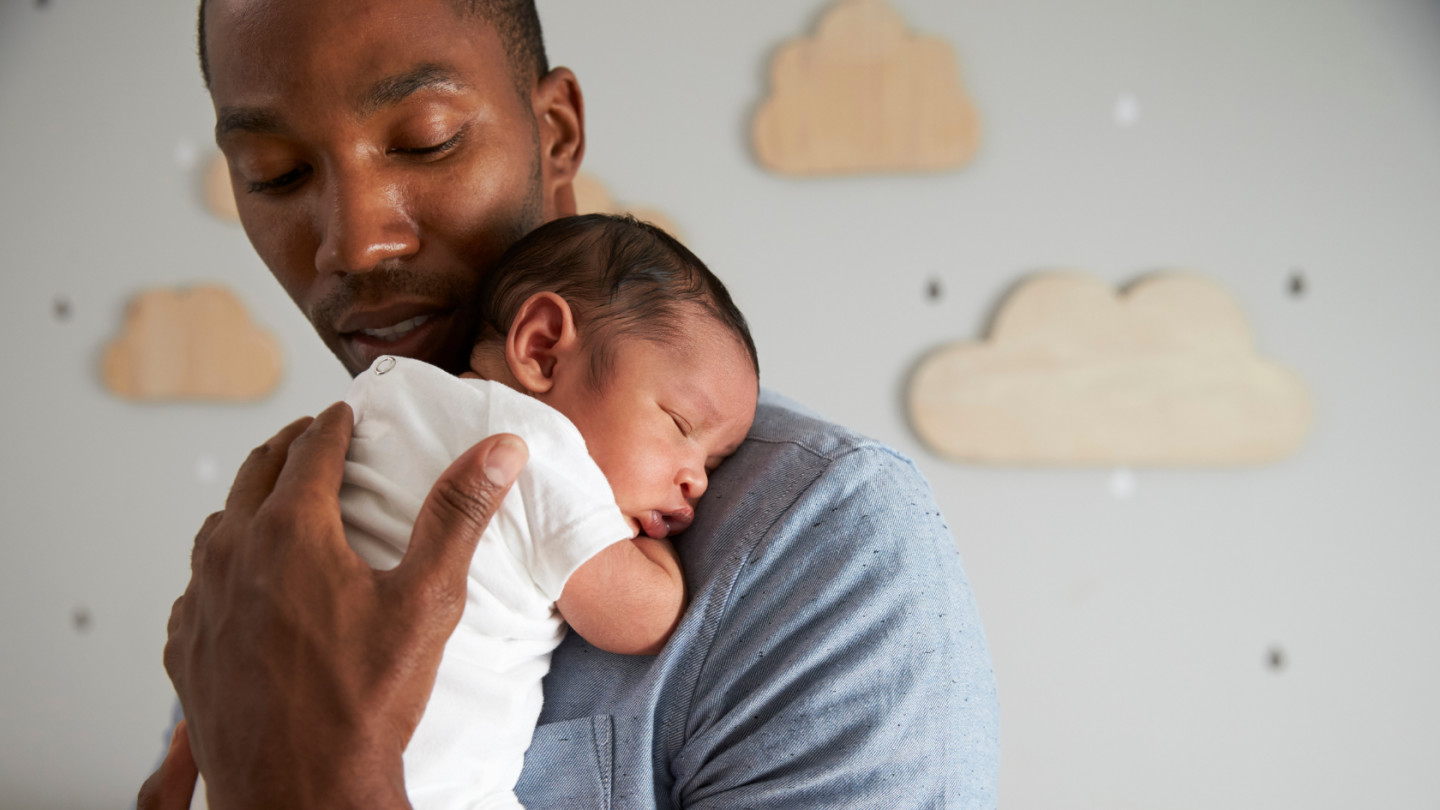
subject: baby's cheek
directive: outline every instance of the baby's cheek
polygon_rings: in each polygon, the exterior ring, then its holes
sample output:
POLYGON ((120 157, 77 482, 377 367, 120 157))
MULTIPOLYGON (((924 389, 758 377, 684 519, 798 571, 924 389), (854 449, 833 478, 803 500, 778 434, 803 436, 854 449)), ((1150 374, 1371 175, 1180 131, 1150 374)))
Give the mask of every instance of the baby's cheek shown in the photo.
POLYGON ((605 475, 615 496, 617 502, 624 506, 631 495, 633 475, 623 462, 623 456, 615 456, 606 452, 604 447, 592 447, 592 457, 605 475))
POLYGON ((615 464, 601 467, 605 472, 616 498, 623 511, 634 511, 658 508, 663 504, 664 486, 658 479, 659 471, 656 466, 634 458, 626 458, 615 464))

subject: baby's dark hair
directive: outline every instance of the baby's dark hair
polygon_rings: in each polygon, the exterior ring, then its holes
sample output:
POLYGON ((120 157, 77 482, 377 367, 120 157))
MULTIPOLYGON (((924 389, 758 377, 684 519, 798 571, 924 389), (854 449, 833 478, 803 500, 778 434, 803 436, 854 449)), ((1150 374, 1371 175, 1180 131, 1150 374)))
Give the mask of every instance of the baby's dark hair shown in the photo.
POLYGON ((686 329, 676 316, 680 305, 697 303, 744 344, 758 376, 758 356, 747 323, 722 283, 692 252, 660 228, 627 216, 591 214, 558 219, 541 226, 514 244, 483 279, 478 296, 482 324, 476 348, 504 340, 522 304, 537 292, 554 292, 569 303, 579 331, 590 350, 590 383, 598 388, 612 369, 614 337, 631 336, 664 343, 682 338, 686 329))

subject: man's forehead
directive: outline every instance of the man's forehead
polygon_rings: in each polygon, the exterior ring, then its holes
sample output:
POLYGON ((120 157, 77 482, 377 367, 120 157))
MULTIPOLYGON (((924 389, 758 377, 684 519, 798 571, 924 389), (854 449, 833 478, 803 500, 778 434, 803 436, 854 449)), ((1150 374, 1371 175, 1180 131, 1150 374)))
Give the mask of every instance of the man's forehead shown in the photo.
POLYGON ((483 16, 463 20, 453 0, 207 0, 202 19, 205 48, 214 57, 216 51, 240 51, 234 56, 253 62, 258 56, 292 57, 324 49, 332 59, 349 62, 371 59, 387 51, 427 52, 438 41, 475 38, 478 33, 494 32, 483 16))
POLYGON ((479 16, 470 13, 471 3, 460 0, 204 0, 204 15, 209 18, 218 14, 229 14, 251 23, 260 23, 291 11, 307 11, 327 8, 355 15, 385 14, 398 15, 421 13, 431 10, 446 10, 452 17, 479 16))
POLYGON ((422 88, 442 86, 459 91, 475 84, 511 86, 507 55, 495 29, 480 21, 458 24, 452 0, 209 0, 204 23, 212 93, 218 106, 265 107, 279 99, 324 98, 327 103, 343 99, 363 115, 393 104, 422 88))

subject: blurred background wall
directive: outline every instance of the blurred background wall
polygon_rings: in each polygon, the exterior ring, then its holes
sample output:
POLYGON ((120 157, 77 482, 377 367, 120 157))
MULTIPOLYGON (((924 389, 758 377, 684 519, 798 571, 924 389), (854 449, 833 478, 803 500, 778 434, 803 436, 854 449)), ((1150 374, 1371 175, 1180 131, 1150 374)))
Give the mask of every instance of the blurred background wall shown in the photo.
MULTIPOLYGON (((776 47, 815 26, 821 0, 738 0, 722 3, 540 0, 552 61, 576 69, 588 100, 588 168, 623 202, 664 210, 734 293, 756 330, 766 385, 913 456, 932 482, 968 566, 993 650, 1003 709, 1001 800, 1006 808, 1432 808, 1440 806, 1440 589, 1440 192, 1440 4, 1431 0, 1213 0, 1208 3, 1040 0, 893 0, 913 29, 951 41, 982 119, 983 145, 973 164, 952 174, 799 180, 768 174, 753 161, 747 133, 776 47), (998 470, 947 463, 922 448, 905 423, 902 390, 911 367, 937 343, 982 336, 988 314, 1015 280, 1040 270, 1081 269, 1117 283, 1173 267, 1200 272, 1226 287, 1249 315, 1261 353, 1300 373, 1316 398, 1317 427, 1300 452, 1279 464, 1235 471, 998 470)), ((123 808, 158 756, 174 699, 159 660, 169 606, 187 582, 190 540, 248 450, 288 421, 341 397, 348 379, 251 251, 240 227, 210 217, 200 205, 200 169, 212 153, 212 112, 194 63, 194 0, 0 0, 0 337, 6 373, 0 405, 0 807, 123 808), (135 405, 110 397, 99 384, 98 360, 136 289, 205 281, 226 283, 284 343, 288 373, 276 395, 255 405, 135 405)))

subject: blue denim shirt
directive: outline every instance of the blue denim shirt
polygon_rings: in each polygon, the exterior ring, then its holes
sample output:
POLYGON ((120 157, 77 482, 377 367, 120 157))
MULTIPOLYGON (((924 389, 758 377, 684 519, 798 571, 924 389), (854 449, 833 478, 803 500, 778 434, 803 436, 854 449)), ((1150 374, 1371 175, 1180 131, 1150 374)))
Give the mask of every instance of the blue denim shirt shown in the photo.
POLYGON ((639 657, 605 654, 571 632, 555 653, 545 685, 545 706, 516 792, 527 808, 784 808, 995 808, 1000 727, 991 658, 959 554, 926 483, 910 461, 889 448, 798 411, 794 405, 766 391, 747 442, 713 476, 693 526, 677 540, 691 602, 678 628, 659 656, 639 657))
POLYGON ((545 684, 545 705, 515 793, 530 810, 693 808, 804 810, 808 808, 995 808, 1000 720, 990 654, 960 558, 927 484, 908 460, 882 445, 800 412, 794 404, 765 391, 750 437, 716 472, 690 529, 677 541, 691 602, 678 628, 658 657, 634 657, 603 653, 572 632, 555 652, 545 684))

